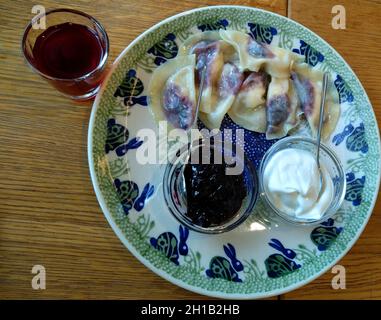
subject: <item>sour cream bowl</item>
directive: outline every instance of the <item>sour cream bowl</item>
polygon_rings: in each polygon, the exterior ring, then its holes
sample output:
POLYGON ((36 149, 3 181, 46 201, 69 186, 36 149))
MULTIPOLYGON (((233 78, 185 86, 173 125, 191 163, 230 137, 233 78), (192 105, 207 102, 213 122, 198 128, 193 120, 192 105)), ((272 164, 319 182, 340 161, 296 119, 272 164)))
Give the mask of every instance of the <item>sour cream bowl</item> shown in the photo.
POLYGON ((311 166, 311 156, 316 159, 316 140, 310 138, 294 136, 296 137, 288 137, 278 141, 266 152, 262 160, 259 170, 259 177, 260 195, 268 207, 278 216, 287 222, 296 225, 306 226, 318 224, 333 216, 338 210, 342 204, 345 196, 346 188, 346 179, 342 164, 335 153, 331 149, 325 145, 321 143, 320 156, 320 162, 323 170, 324 182, 320 193, 320 185, 318 171, 311 166), (294 159, 289 156, 295 153, 295 161, 299 161, 299 166, 293 163, 294 159), (302 157, 307 155, 305 167, 302 157), (316 214, 320 209, 320 215, 316 214), (276 176, 271 177, 272 174, 276 176))

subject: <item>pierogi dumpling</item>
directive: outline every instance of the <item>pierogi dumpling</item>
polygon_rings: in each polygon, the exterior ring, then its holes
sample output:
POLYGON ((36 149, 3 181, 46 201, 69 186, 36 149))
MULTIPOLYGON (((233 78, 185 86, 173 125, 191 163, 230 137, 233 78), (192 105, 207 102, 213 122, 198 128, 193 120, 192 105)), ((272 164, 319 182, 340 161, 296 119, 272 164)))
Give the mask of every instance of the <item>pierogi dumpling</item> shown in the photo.
MULTIPOLYGON (((313 135, 316 136, 318 128, 320 115, 320 109, 322 90, 323 73, 319 70, 312 68, 306 63, 295 64, 291 73, 291 77, 300 101, 301 109, 305 115, 311 128, 313 135)), ((331 80, 329 80, 328 85, 324 113, 322 132, 322 138, 327 139, 334 130, 338 121, 340 114, 339 96, 331 80)))
POLYGON ((230 43, 235 48, 238 53, 240 62, 239 66, 242 71, 248 70, 258 72, 261 68, 271 76, 279 78, 289 78, 292 63, 296 61, 302 61, 304 57, 285 49, 261 43, 259 43, 247 34, 243 32, 231 30, 220 30, 220 35, 222 39, 230 43))
POLYGON ((174 128, 178 128, 186 130, 190 128, 194 121, 196 105, 196 95, 194 71, 195 69, 195 55, 190 55, 186 56, 180 56, 174 59, 168 61, 156 69, 152 76, 149 89, 149 106, 157 122, 167 120, 174 128))

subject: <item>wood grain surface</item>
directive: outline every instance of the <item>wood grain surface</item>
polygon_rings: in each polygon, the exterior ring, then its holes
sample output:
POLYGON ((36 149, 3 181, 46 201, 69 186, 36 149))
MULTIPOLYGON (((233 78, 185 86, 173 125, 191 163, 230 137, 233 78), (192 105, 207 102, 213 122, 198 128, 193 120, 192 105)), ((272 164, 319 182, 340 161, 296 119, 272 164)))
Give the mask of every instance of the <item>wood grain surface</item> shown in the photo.
MULTIPOLYGON (((87 128, 92 102, 76 103, 61 96, 25 65, 20 50, 20 42, 24 27, 33 16, 31 9, 35 1, 1 0, 0 5, 0 256, 0 299, 45 299, 49 298, 82 299, 204 299, 205 297, 187 291, 171 284, 146 268, 126 250, 109 226, 98 205, 90 180, 87 159, 87 128), (47 290, 36 291, 31 288, 31 268, 37 264, 45 265, 47 273, 47 290)), ((108 1, 65 1, 41 0, 37 2, 48 9, 67 7, 81 10, 93 15, 106 27, 110 40, 110 63, 137 36, 151 26, 172 15, 193 8, 221 4, 234 4, 258 7, 284 15, 288 14, 326 39, 340 52, 358 75, 368 93, 378 118, 381 119, 381 99, 377 93, 381 85, 381 58, 380 1, 340 1, 347 8, 347 30, 336 31, 331 28, 331 8, 336 1, 303 1, 287 0, 227 1, 112 0, 108 1)), ((334 291, 330 285, 332 274, 328 273, 303 288, 277 298, 286 299, 313 298, 323 299, 340 298, 381 298, 381 234, 381 204, 378 202, 366 230, 349 254, 340 263, 347 268, 347 290, 334 291)))
MULTIPOLYGON (((380 93, 381 77, 381 1, 353 0, 338 1, 334 0, 312 0, 308 1, 298 0, 291 0, 291 18, 301 23, 322 37, 334 47, 343 57, 358 76, 370 99, 380 127, 381 121, 381 97, 380 93), (331 9, 336 3, 344 6, 346 10, 346 30, 334 30, 331 26, 331 9)), ((282 296, 285 299, 381 299, 381 202, 380 196, 366 228, 360 238, 349 252, 339 263, 346 268, 346 290, 332 290, 331 281, 334 274, 328 272, 308 285, 300 289, 282 296)))

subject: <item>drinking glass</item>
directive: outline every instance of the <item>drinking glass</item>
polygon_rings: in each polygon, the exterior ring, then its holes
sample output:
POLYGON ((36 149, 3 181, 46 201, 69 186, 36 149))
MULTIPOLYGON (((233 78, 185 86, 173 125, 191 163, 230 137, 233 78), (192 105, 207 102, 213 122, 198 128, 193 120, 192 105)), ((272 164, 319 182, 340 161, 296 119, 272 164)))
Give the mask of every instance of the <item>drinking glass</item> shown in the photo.
POLYGON ((55 9, 34 17, 26 27, 22 40, 22 51, 29 66, 64 95, 75 100, 86 100, 95 96, 98 91, 106 70, 106 65, 109 52, 109 40, 106 32, 102 25, 94 18, 87 14, 76 10, 68 9, 55 9), (45 18, 45 29, 36 28, 37 22, 45 18))

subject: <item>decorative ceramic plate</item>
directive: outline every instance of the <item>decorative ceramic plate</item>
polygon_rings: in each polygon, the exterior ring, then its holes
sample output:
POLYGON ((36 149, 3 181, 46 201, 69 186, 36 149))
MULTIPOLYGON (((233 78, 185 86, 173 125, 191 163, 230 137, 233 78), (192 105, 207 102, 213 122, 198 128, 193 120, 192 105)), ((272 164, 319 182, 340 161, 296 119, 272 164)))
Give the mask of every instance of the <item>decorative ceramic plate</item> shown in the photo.
MULTIPOLYGON (((88 150, 91 175, 98 200, 108 221, 117 235, 124 244, 143 264, 172 283, 201 294, 226 298, 259 298, 281 294, 306 284, 325 272, 344 256, 358 238, 370 217, 378 191, 380 178, 380 141, 377 124, 369 99, 356 76, 340 55, 321 38, 298 23, 276 14, 248 7, 224 6, 198 9, 180 14, 165 20, 142 34, 121 53, 95 101, 90 120, 88 143, 88 150), (153 72, 159 65, 177 56, 180 44, 192 34, 221 28, 245 31, 258 41, 289 49, 305 56, 305 62, 316 68, 329 71, 340 97, 341 116, 335 130, 327 144, 338 154, 345 168, 347 183, 347 190, 343 206, 333 218, 315 227, 294 227, 277 220, 259 200, 251 217, 237 229, 220 235, 205 235, 190 231, 179 224, 166 207, 160 180, 155 178, 165 167, 151 164, 139 165, 135 156, 138 148, 143 148, 144 142, 138 135, 139 129, 150 128, 157 131, 157 125, 147 107, 147 88, 153 72)), ((264 153, 275 141, 266 140, 264 135, 245 130, 246 153, 254 162, 257 167, 264 153)), ((222 124, 222 128, 237 128, 227 115, 222 124)))

